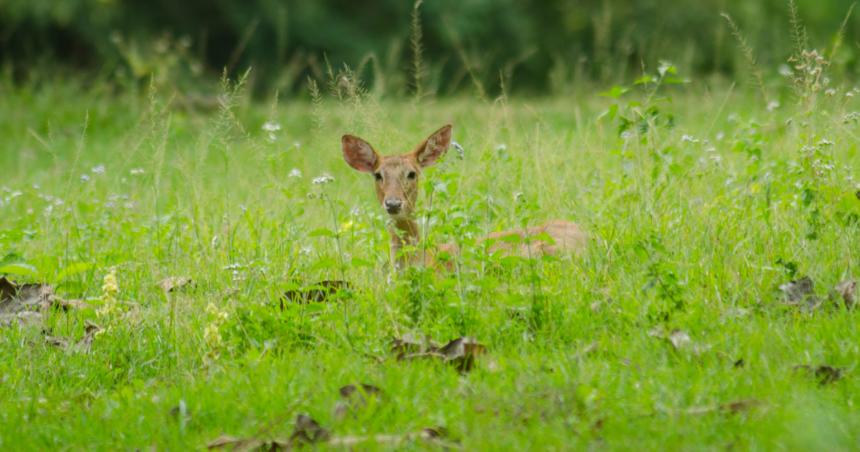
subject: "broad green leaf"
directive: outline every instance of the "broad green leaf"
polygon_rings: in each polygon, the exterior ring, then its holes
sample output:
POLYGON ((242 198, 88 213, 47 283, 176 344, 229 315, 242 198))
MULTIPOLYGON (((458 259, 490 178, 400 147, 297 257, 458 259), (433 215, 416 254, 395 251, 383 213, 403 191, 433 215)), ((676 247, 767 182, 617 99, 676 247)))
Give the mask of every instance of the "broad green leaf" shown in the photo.
POLYGON ((645 76, 639 78, 634 81, 634 85, 639 84, 645 83, 654 82, 653 78, 649 76, 645 76))
POLYGON ((624 88, 617 86, 613 86, 608 92, 604 92, 600 93, 600 96, 607 97, 617 98, 623 94, 629 91, 629 88, 624 88))
POLYGON ((31 265, 18 263, 20 264, 12 264, 0 267, 0 274, 12 274, 22 276, 26 276, 31 277, 35 279, 39 279, 39 274, 35 267, 31 265))
POLYGON ((610 120, 613 120, 616 114, 618 109, 618 105, 617 104, 613 104, 609 109, 609 112, 608 112, 610 120))
POLYGON ((326 304, 322 303, 310 303, 305 306, 305 311, 313 313, 314 312, 321 312, 325 310, 327 306, 326 304))
POLYGON ((675 77, 667 77, 669 78, 665 78, 662 82, 662 84, 666 84, 685 83, 689 83, 689 80, 686 80, 675 77))
POLYGON ((641 104, 641 103, 634 101, 632 102, 630 102, 627 107, 629 109, 634 108, 642 105, 641 104))
POLYGON ((520 257, 515 256, 506 256, 498 260, 500 263, 506 265, 516 265, 523 261, 520 257))
POLYGON ((669 96, 665 96, 667 97, 658 98, 653 100, 652 103, 653 104, 664 101, 668 101, 669 103, 673 103, 672 100, 673 99, 669 96))
POLYGON ((532 240, 540 240, 548 243, 554 245, 556 244, 554 240, 550 235, 545 232, 541 233, 536 236, 532 237, 532 240))
POLYGON ((321 269, 331 268, 336 266, 337 264, 333 258, 324 257, 318 262, 312 266, 312 270, 321 269))
POLYGON ((71 276, 76 275, 80 273, 88 271, 94 267, 94 264, 90 263, 75 263, 68 266, 57 274, 56 278, 53 280, 53 284, 59 282, 71 276))
POLYGON ((522 240, 521 235, 514 233, 507 235, 498 239, 498 241, 500 241, 512 243, 520 243, 522 240))
POLYGON ((320 229, 313 231, 308 234, 308 237, 312 237, 323 236, 333 237, 335 234, 331 231, 327 229, 320 229))
POLYGON ((373 264, 365 260, 359 258, 353 257, 351 261, 351 265, 354 267, 360 267, 358 266, 369 267, 373 267, 373 264))

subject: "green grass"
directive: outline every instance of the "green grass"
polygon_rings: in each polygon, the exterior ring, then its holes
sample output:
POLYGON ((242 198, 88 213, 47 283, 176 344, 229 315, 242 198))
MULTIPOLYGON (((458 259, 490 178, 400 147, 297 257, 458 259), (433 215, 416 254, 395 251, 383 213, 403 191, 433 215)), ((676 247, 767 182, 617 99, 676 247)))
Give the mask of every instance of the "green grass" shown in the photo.
MULTIPOLYGON (((47 346, 39 329, 0 329, 0 448, 20 450, 199 450, 218 435, 289 437, 296 413, 308 414, 339 436, 405 433, 442 425, 466 450, 662 449, 845 450, 858 448, 857 312, 822 308, 811 314, 781 305, 773 292, 792 277, 788 263, 812 278, 822 299, 836 282, 858 276, 858 200, 855 196, 857 122, 848 114, 858 106, 840 90, 834 97, 818 93, 814 107, 799 106, 791 90, 782 91, 780 107, 768 112, 759 92, 700 82, 661 88, 674 102, 660 102, 647 130, 618 137, 619 118, 595 120, 615 100, 595 95, 549 99, 398 101, 347 91, 341 99, 325 93, 315 103, 283 99, 274 107, 238 96, 221 111, 189 111, 164 88, 149 98, 56 82, 36 88, 0 85, 0 169, 0 255, 34 267, 40 276, 14 279, 51 281, 72 263, 93 263, 93 268, 57 282, 64 298, 89 299, 100 308, 102 278, 115 266, 120 289, 117 299, 140 305, 139 322, 97 316, 94 308, 48 313, 45 328, 51 336, 83 337, 85 320, 114 328, 96 338, 88 355, 47 346), (446 122, 454 124, 454 139, 466 149, 464 161, 449 153, 446 164, 424 173, 423 207, 433 217, 431 240, 450 241, 554 218, 576 221, 592 236, 587 250, 577 258, 517 263, 466 252, 457 275, 389 277, 384 214, 375 203, 371 177, 354 172, 341 160, 340 136, 346 132, 364 137, 381 153, 405 152, 446 122), (432 361, 398 362, 388 356, 391 338, 426 333, 441 343, 469 334, 487 346, 488 354, 469 375, 432 361), (344 278, 356 287, 339 301, 278 309, 280 293, 321 280, 344 278), (384 396, 353 418, 336 423, 332 415, 340 386, 360 382, 379 386, 384 396), (228 314, 217 361, 205 359, 217 351, 204 338, 210 302, 228 314), (681 329, 706 350, 698 356, 648 335, 654 328, 681 329), (844 379, 825 386, 792 370, 797 363, 845 368, 844 379), (763 399, 765 407, 738 413, 689 414, 686 410, 745 399, 763 399), (186 293, 164 295, 154 284, 167 276, 192 276, 198 284, 186 293), (184 423, 169 413, 182 400, 192 416, 184 423), (271 142, 262 127, 268 120, 281 126, 271 142), (329 185, 310 182, 325 172, 335 178, 329 185), (307 235, 321 229, 340 233, 338 238, 307 235), (835 143, 802 149, 823 139, 835 143), (380 364, 366 354, 388 358, 380 364), (580 355, 593 342, 597 350, 580 355)), ((650 98, 637 84, 618 109, 630 118, 626 103, 650 98)))

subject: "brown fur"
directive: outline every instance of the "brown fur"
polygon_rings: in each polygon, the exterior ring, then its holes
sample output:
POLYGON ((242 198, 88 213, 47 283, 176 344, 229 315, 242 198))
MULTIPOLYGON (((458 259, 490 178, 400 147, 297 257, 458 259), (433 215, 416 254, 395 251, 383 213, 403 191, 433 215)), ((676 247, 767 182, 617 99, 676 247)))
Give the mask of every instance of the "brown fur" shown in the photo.
MULTIPOLYGON (((389 227, 390 237, 390 261, 392 268, 423 264, 432 268, 440 268, 432 252, 415 252, 405 256, 397 257, 405 245, 416 246, 420 240, 419 227, 412 217, 417 199, 420 175, 424 168, 434 165, 437 159, 448 151, 452 137, 452 125, 447 125, 431 135, 409 153, 381 156, 365 141, 352 135, 345 135, 342 139, 342 149, 345 161, 356 170, 374 174, 376 179, 375 186, 378 202, 389 214, 393 225, 389 227), (399 205, 399 209, 390 208, 388 204, 399 205)), ((478 243, 515 234, 521 238, 532 237, 545 233, 551 237, 555 244, 539 240, 526 244, 497 241, 489 247, 490 254, 501 249, 507 254, 536 257, 543 255, 555 256, 563 250, 577 255, 586 244, 586 236, 575 223, 558 220, 550 220, 537 227, 530 227, 523 230, 499 231, 478 239, 478 243)), ((456 244, 436 244, 438 250, 454 256, 460 255, 456 244)), ((445 267, 451 271, 450 263, 445 267)))

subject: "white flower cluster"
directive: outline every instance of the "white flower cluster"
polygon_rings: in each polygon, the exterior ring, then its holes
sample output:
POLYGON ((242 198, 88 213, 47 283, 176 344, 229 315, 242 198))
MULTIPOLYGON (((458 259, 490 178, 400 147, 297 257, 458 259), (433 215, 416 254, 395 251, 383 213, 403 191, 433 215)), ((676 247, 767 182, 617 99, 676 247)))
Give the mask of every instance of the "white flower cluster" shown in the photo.
POLYGON ((333 177, 326 173, 325 173, 321 176, 313 179, 311 183, 318 185, 322 185, 327 184, 334 181, 335 180, 333 177))

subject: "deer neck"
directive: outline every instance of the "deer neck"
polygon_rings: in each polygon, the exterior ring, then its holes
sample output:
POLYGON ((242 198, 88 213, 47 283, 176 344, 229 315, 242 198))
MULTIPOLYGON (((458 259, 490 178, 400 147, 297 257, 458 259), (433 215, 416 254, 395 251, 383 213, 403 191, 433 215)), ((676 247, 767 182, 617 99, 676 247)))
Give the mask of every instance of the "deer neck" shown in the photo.
POLYGON ((417 246, 420 241, 420 237, 418 223, 409 217, 408 219, 397 219, 389 226, 390 240, 390 261, 393 268, 405 269, 409 265, 413 265, 421 260, 414 256, 414 252, 407 256, 397 256, 405 246, 417 246))

